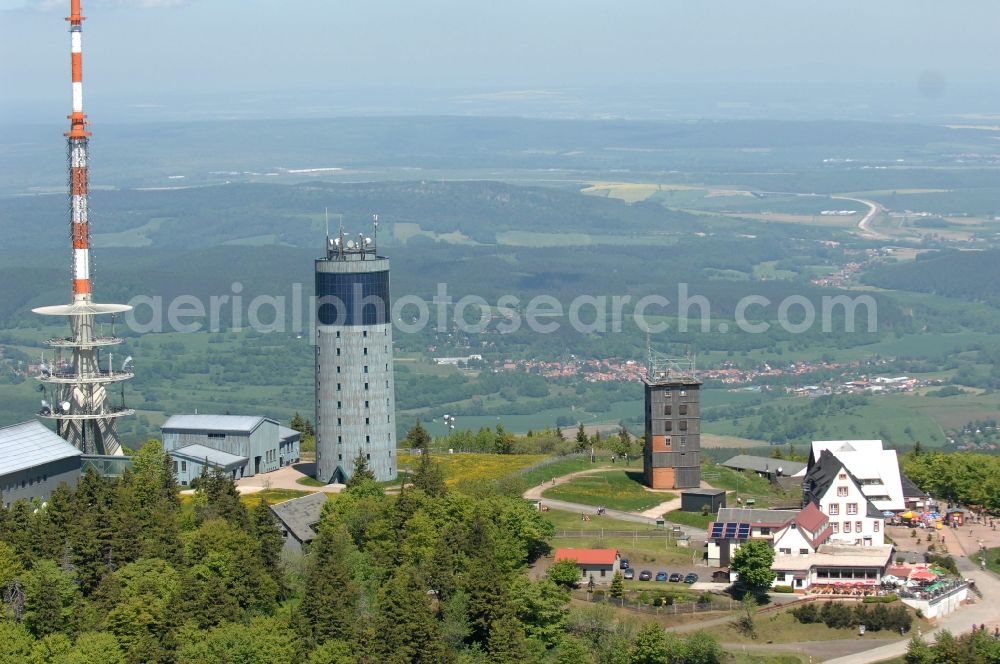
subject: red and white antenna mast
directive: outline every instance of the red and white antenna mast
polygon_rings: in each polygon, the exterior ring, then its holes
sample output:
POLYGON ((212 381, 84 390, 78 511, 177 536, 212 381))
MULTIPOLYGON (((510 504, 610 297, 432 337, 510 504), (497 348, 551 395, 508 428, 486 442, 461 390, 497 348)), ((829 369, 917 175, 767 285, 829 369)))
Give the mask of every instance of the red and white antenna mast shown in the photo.
POLYGON ((83 109, 82 53, 82 27, 81 0, 71 0, 71 11, 66 20, 70 22, 72 88, 72 112, 69 116, 71 129, 65 134, 68 142, 71 223, 73 251, 73 289, 74 301, 88 301, 91 296, 89 256, 90 243, 88 209, 88 139, 91 134, 86 129, 87 121, 83 109))
POLYGON ((39 377, 45 397, 38 415, 55 421, 59 435, 87 454, 114 455, 123 453, 115 422, 117 418, 133 414, 134 410, 125 405, 124 387, 116 404, 108 390, 133 377, 131 355, 116 370, 110 350, 125 340, 114 333, 114 318, 107 333, 97 322, 97 316, 122 314, 131 310, 129 305, 95 303, 92 299, 88 186, 88 143, 90 135, 83 109, 81 0, 70 0, 70 17, 72 92, 72 113, 68 116, 71 128, 66 132, 69 166, 70 219, 73 262, 73 298, 70 304, 35 308, 34 312, 42 315, 69 317, 71 336, 47 339, 46 343, 56 351, 57 357, 51 366, 43 363, 39 377), (62 356, 64 351, 72 355, 68 360, 62 356))

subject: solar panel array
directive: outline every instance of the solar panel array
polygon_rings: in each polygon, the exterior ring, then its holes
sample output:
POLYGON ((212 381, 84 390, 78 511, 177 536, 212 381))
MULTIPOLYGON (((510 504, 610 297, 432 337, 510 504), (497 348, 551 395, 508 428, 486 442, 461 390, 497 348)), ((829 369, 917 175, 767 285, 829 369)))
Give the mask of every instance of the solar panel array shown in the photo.
POLYGON ((750 523, 728 522, 713 522, 710 528, 710 539, 733 539, 744 540, 749 539, 750 535, 751 527, 750 523))

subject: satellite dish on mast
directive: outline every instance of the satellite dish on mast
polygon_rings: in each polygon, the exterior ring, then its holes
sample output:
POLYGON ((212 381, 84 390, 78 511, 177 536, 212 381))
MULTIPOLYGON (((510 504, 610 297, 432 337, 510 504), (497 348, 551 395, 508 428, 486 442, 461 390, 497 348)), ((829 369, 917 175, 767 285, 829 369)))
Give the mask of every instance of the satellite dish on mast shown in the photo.
POLYGON ((61 409, 64 413, 68 413, 70 410, 71 405, 69 401, 64 401, 60 403, 60 407, 61 409))

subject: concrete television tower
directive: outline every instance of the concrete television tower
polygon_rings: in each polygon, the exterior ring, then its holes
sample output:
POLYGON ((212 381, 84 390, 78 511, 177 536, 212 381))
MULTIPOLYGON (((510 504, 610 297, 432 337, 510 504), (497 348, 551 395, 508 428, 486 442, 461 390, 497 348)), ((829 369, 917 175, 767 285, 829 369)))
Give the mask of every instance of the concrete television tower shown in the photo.
POLYGON ((389 259, 376 253, 378 220, 375 216, 373 238, 358 234, 357 239, 346 237, 342 227, 337 237, 327 237, 325 255, 315 261, 316 310, 316 429, 317 479, 324 482, 345 482, 354 474, 356 457, 361 454, 379 481, 397 478, 397 466, 395 432, 392 329, 389 295, 389 259))
POLYGON ((109 389, 134 376, 130 370, 131 358, 124 358, 117 371, 110 348, 123 342, 114 332, 115 315, 131 310, 131 306, 118 304, 98 304, 93 301, 90 270, 90 239, 88 197, 88 141, 91 133, 86 130, 87 120, 83 110, 82 65, 82 17, 80 0, 71 0, 69 21, 71 42, 72 110, 67 138, 69 170, 70 236, 72 244, 72 303, 36 308, 34 312, 41 315, 68 317, 71 336, 50 339, 46 342, 56 353, 50 364, 43 362, 40 376, 45 394, 39 416, 55 420, 58 434, 86 454, 111 455, 123 454, 115 423, 117 418, 135 412, 124 405, 124 385, 118 402, 109 395, 109 389), (102 315, 111 315, 111 321, 106 330, 96 319, 102 315), (102 348, 108 352, 102 357, 102 348))

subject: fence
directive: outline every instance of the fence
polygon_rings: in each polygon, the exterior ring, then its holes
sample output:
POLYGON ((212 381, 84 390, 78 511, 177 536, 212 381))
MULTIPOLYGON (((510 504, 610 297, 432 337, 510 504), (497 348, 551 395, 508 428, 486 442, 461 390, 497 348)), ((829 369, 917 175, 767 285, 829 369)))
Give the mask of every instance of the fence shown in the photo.
POLYGON ((510 473, 509 477, 519 477, 538 469, 543 468, 567 459, 582 458, 589 458, 589 453, 582 452, 558 456, 553 456, 539 461, 526 467, 522 468, 510 473))
POLYGON ((707 612, 730 611, 739 607, 740 603, 734 600, 721 600, 715 597, 712 602, 703 603, 699 602, 690 602, 678 603, 656 606, 626 599, 619 599, 597 594, 588 594, 587 600, 593 603, 604 603, 613 605, 617 607, 632 611, 657 615, 680 615, 707 612))

